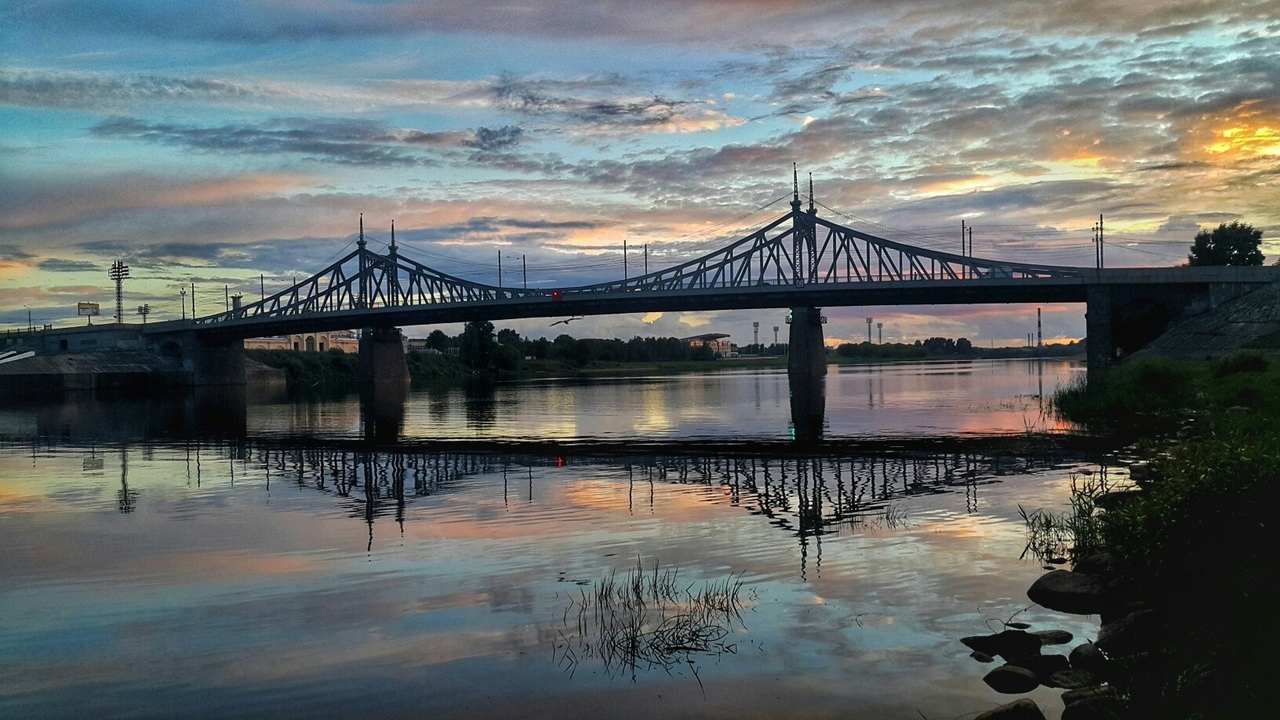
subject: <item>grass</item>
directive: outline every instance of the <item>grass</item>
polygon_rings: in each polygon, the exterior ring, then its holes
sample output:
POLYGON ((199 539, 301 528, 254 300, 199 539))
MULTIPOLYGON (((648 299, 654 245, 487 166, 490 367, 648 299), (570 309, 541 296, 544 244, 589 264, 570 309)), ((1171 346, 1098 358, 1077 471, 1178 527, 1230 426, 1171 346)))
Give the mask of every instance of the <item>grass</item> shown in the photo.
POLYGON ((572 675, 583 661, 596 660, 603 664, 607 676, 627 675, 634 678, 640 670, 660 669, 674 675, 686 668, 699 683, 697 658, 736 653, 736 643, 726 641, 735 625, 741 625, 742 580, 732 575, 725 579, 683 584, 677 568, 662 568, 657 560, 647 570, 637 557, 637 564, 621 577, 615 571, 594 584, 590 592, 581 588, 578 597, 571 599, 564 616, 564 627, 553 647, 553 658, 572 675))
POLYGON ((1068 420, 1138 442, 1149 450, 1149 473, 1136 479, 1142 491, 1135 500, 1098 507, 1097 498, 1107 489, 1095 481, 1073 482, 1071 509, 1062 514, 1023 510, 1030 554, 1046 558, 1105 553, 1111 578, 1131 602, 1155 610, 1165 630, 1145 653, 1118 660, 1123 672, 1112 680, 1129 696, 1131 718, 1270 718, 1275 668, 1274 647, 1280 635, 1275 609, 1280 606, 1280 565, 1273 556, 1280 496, 1280 361, 1253 352, 1214 362, 1143 361, 1119 367, 1098 382, 1065 387, 1054 397, 1054 409, 1068 420))

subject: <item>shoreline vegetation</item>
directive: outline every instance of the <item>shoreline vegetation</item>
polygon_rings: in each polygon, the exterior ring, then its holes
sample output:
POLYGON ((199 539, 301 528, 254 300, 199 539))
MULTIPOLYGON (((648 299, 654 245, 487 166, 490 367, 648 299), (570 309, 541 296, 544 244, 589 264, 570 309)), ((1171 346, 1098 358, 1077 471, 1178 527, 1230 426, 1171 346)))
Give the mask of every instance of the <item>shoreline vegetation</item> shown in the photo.
POLYGON ((1095 477, 1074 479, 1070 507, 1066 512, 1027 511, 1028 552, 1049 563, 1071 562, 1072 571, 1050 571, 1027 593, 1035 603, 1065 612, 1101 615, 1102 627, 1087 651, 1097 686, 1064 694, 1064 718, 1272 718, 1278 632, 1280 569, 1271 547, 1276 529, 1275 510, 1280 499, 1280 357, 1252 352, 1217 361, 1138 360, 1121 366, 1091 383, 1082 382, 1060 389, 1052 400, 1057 413, 1090 432, 1123 441, 1136 459, 1125 483, 1095 477))
MULTIPOLYGON (((748 345, 735 357, 718 357, 710 347, 689 344, 677 338, 636 337, 630 340, 587 338, 579 339, 563 334, 553 340, 524 338, 508 328, 494 332, 491 322, 469 322, 462 334, 451 338, 437 329, 427 338, 427 351, 412 350, 405 356, 414 386, 497 380, 580 378, 641 374, 663 374, 765 368, 786 368, 786 344, 748 345)), ((1082 358, 1085 349, 1081 342, 1030 347, 980 348, 963 338, 956 340, 938 337, 912 343, 845 343, 828 350, 828 365, 844 365, 1019 358, 1082 358)), ((284 372, 291 392, 335 391, 356 385, 358 356, 335 350, 321 353, 286 350, 249 350, 247 358, 284 372)))

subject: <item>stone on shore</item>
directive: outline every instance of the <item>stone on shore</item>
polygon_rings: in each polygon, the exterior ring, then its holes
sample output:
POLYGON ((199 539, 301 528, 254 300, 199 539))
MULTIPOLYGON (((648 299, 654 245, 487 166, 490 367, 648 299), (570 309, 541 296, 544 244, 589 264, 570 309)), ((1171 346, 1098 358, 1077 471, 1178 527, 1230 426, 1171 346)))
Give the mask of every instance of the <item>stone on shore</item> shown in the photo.
POLYGON ((1006 694, 1016 694, 1029 692, 1039 686, 1039 681, 1035 673, 1025 668, 1007 664, 996 668, 989 672, 983 679, 986 684, 998 692, 1006 694))
POLYGON ((980 714, 973 720, 1046 720, 1044 715, 1034 701, 1025 698, 1003 705, 980 714))
POLYGON ((1006 630, 996 634, 983 636, 974 636, 961 638, 961 642, 972 650, 992 656, 1000 656, 1007 660, 1016 657, 1039 653, 1042 641, 1039 637, 1021 630, 1006 630))
POLYGON ((1070 670, 1069 660, 1063 655, 1048 655, 1034 654, 1008 659, 1009 664, 1024 668, 1035 674, 1039 682, 1052 687, 1050 678, 1058 671, 1070 670))
POLYGON ((1047 630, 1032 632, 1031 634, 1041 638, 1041 645, 1057 645, 1069 643, 1073 640, 1073 635, 1068 631, 1056 630, 1047 630))
POLYGON ((1147 609, 1133 612, 1112 622, 1105 623, 1100 629, 1095 645, 1109 655, 1114 656, 1130 655, 1147 650, 1157 641, 1160 633, 1160 626, 1158 618, 1154 610, 1147 609))
POLYGON ((1040 577, 1027 592, 1028 598, 1046 608, 1068 613, 1086 615, 1100 613, 1107 605, 1107 590, 1105 582, 1099 577, 1094 575, 1062 570, 1053 570, 1040 577))
POLYGON ((1069 662, 1074 669, 1087 671, 1106 678, 1109 661, 1093 643, 1086 642, 1075 648, 1069 653, 1069 662))
POLYGON ((1075 690, 1069 690, 1063 693, 1064 710, 1061 716, 1062 720, 1113 720, 1124 717, 1125 709, 1114 688, 1107 686, 1096 686, 1075 690))

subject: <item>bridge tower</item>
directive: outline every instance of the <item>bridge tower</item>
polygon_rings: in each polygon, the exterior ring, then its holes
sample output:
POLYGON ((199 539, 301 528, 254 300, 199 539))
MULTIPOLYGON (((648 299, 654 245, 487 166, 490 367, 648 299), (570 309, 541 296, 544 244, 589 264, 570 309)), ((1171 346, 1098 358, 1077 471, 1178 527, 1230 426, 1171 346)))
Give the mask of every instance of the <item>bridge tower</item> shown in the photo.
MULTIPOLYGON (((788 373, 793 381, 825 377, 827 370, 821 308, 809 306, 791 307, 789 334, 788 373)), ((793 167, 792 231, 794 240, 792 261, 794 282, 797 288, 817 281, 816 210, 813 198, 811 176, 809 206, 807 212, 803 211, 798 191, 798 178, 793 167)))

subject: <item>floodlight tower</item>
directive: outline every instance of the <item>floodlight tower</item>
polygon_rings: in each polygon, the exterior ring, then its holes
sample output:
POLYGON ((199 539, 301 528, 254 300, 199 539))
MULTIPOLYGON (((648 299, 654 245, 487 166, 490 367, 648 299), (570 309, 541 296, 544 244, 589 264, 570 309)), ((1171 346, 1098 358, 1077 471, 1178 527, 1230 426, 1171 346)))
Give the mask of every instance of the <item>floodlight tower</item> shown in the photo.
POLYGON ((869 345, 872 340, 871 327, 873 323, 873 317, 866 317, 867 331, 867 341, 869 345))
POLYGON ((116 288, 116 307, 115 322, 119 324, 123 323, 123 316, 124 318, 122 287, 123 280, 129 277, 129 267, 120 260, 116 260, 112 265, 109 271, 109 278, 115 282, 116 288))
POLYGON ((883 344, 883 322, 877 322, 876 326, 878 334, 878 344, 883 344))
POLYGON ((759 348, 759 341, 758 337, 759 333, 759 321, 753 321, 753 343, 757 346, 757 352, 759 348))

